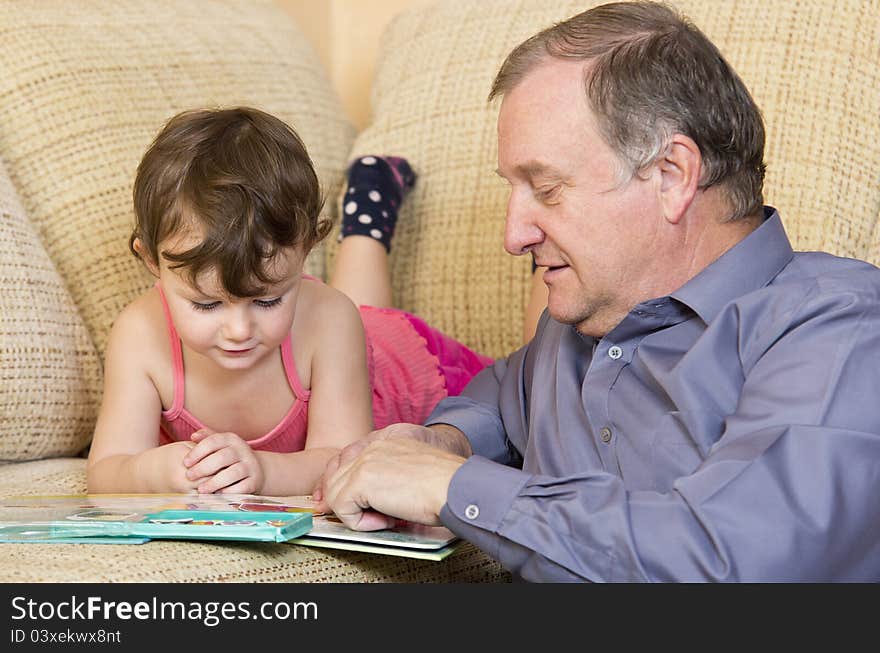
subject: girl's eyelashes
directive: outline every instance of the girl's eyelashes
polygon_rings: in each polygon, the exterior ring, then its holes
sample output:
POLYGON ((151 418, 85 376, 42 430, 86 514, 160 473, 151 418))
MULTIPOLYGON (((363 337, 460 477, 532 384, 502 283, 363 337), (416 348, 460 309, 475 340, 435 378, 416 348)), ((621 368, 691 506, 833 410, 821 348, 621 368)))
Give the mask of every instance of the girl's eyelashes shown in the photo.
MULTIPOLYGON (((191 301, 191 306, 198 311, 210 311, 214 310, 220 306, 222 302, 218 301, 206 302, 201 302, 191 301)), ((281 304, 283 297, 280 296, 272 299, 259 299, 253 300, 258 307, 266 309, 272 308, 281 304)))
POLYGON ((209 311, 213 310, 219 306, 221 302, 217 301, 203 303, 192 301, 191 304, 194 309, 200 311, 209 311))
POLYGON ((275 298, 266 300, 260 299, 254 301, 256 305, 262 308, 271 308, 277 306, 282 303, 283 297, 281 296, 275 298))

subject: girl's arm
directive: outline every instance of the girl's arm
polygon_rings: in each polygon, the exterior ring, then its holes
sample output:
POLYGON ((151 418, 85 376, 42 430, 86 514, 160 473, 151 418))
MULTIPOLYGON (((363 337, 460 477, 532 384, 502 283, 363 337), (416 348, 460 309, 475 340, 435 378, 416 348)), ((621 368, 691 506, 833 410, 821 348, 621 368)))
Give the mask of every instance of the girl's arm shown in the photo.
POLYGON ((325 285, 314 288, 321 295, 310 312, 306 325, 312 345, 308 431, 305 449, 300 452, 285 454, 256 452, 263 468, 265 479, 262 494, 282 496, 311 493, 323 473, 328 461, 347 445, 368 434, 372 429, 372 396, 368 372, 364 331, 359 312, 349 299, 339 292, 325 285))
POLYGON ((154 344, 155 339, 150 337, 150 326, 143 303, 139 301, 123 310, 112 328, 105 356, 103 398, 88 459, 87 480, 89 493, 131 492, 140 493, 189 492, 194 485, 186 479, 182 459, 192 445, 187 442, 158 447, 159 419, 162 408, 158 393, 148 373, 148 361, 157 359, 165 354, 154 344))

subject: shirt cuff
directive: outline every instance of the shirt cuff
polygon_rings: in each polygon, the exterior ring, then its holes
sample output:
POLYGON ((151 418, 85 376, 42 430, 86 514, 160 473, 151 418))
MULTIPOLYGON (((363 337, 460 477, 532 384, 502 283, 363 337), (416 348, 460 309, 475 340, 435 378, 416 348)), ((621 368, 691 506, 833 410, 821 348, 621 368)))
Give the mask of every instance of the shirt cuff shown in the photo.
POLYGON ((497 534, 512 504, 532 475, 523 471, 496 463, 479 456, 472 456, 453 475, 447 493, 447 501, 439 515, 441 522, 450 530, 460 537, 474 544, 496 560, 500 560, 500 548, 503 538, 497 534))

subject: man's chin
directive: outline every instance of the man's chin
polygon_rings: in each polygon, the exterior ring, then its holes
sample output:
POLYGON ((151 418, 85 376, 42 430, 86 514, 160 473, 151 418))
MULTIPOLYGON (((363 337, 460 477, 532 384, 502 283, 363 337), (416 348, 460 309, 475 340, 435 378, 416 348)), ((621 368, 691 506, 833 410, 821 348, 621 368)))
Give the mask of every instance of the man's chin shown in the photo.
POLYGON ((595 314, 592 312, 581 312, 577 313, 570 310, 559 309, 553 306, 552 302, 548 302, 548 312, 553 319, 558 322, 572 327, 582 336, 600 339, 608 331, 599 324, 595 314))
POLYGON ((547 311, 553 319, 557 322, 578 328, 581 324, 587 320, 589 316, 585 316, 581 313, 575 313, 560 307, 554 306, 551 295, 548 301, 547 311))

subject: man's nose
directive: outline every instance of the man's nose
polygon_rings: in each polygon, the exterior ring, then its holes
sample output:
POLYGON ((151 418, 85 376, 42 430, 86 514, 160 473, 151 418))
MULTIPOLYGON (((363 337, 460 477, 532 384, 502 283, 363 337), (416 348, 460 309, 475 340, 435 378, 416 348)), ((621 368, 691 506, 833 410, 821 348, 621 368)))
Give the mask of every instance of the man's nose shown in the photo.
POLYGON ((545 235, 536 222, 537 210, 532 199, 524 194, 513 189, 508 200, 505 228, 504 247, 507 252, 515 256, 526 254, 543 241, 545 235))

